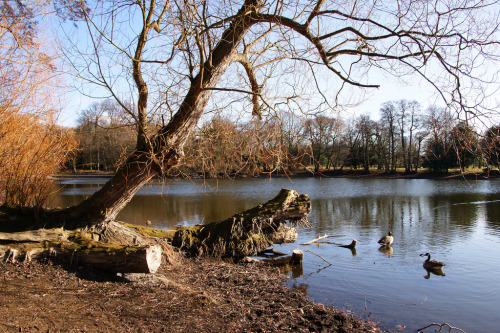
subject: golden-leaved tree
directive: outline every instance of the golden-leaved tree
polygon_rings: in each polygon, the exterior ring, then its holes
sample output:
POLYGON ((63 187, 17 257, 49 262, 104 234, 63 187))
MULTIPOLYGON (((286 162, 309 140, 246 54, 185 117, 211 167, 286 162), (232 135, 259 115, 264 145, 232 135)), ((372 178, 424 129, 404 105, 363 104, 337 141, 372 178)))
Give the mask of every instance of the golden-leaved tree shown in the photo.
POLYGON ((57 79, 52 59, 43 51, 44 42, 37 29, 35 8, 39 5, 34 2, 27 5, 22 2, 2 2, 0 9, 1 18, 0 23, 0 203, 12 207, 34 207, 38 210, 47 202, 51 189, 50 177, 62 166, 76 144, 73 130, 64 129, 56 125, 58 110, 57 97, 57 79))

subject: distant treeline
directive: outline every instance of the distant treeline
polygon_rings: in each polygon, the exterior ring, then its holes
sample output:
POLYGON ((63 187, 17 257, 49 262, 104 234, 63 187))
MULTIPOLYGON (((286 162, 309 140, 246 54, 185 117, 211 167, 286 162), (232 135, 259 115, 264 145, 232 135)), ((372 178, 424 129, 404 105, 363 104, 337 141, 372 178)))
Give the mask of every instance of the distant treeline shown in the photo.
MULTIPOLYGON (((458 120, 450 109, 433 106, 424 109, 415 101, 398 100, 385 102, 380 109, 380 120, 376 121, 365 115, 347 120, 337 117, 318 116, 303 118, 286 113, 279 114, 264 121, 253 120, 240 122, 218 115, 202 124, 190 137, 185 147, 185 156, 180 165, 170 172, 185 175, 223 178, 238 175, 256 176, 265 173, 286 173, 293 174, 307 169, 312 171, 357 169, 368 172, 372 167, 390 173, 402 168, 407 174, 426 167, 430 172, 446 172, 452 168, 464 168, 472 166, 484 168, 498 168, 500 163, 500 126, 493 126, 481 134, 466 122, 458 120)), ((115 171, 135 145, 135 128, 128 125, 127 117, 120 114, 120 108, 108 101, 93 105, 82 113, 76 131, 80 143, 78 152, 74 156, 69 167, 75 170, 115 171)))

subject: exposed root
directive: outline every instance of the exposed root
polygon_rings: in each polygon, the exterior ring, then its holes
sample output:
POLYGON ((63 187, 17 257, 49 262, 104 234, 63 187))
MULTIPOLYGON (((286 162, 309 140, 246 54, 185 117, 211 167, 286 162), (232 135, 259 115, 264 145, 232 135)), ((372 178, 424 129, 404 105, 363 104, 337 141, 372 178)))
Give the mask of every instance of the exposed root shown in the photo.
POLYGON ((294 190, 282 189, 275 198, 263 204, 229 218, 223 221, 206 225, 183 228, 178 228, 173 238, 172 244, 196 256, 207 255, 217 257, 233 257, 240 258, 254 255, 275 244, 296 242, 297 234, 295 228, 287 225, 287 221, 294 225, 305 225, 306 218, 310 210, 310 201, 307 195, 300 195, 294 190))

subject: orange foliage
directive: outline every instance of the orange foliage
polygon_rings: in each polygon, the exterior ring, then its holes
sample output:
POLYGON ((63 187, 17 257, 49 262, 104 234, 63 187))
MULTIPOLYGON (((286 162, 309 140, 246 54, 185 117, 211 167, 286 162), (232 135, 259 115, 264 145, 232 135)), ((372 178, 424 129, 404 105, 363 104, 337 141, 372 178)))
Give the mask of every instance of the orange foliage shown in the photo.
MULTIPOLYGON (((9 206, 22 207, 32 206, 39 208, 45 204, 51 191, 51 182, 50 177, 57 172, 66 160, 76 144, 75 136, 72 130, 65 129, 49 124, 44 124, 38 117, 31 115, 10 115, 7 120, 0 119, 0 200, 9 206)), ((5 118, 3 113, 0 118, 5 118)))
POLYGON ((56 126, 57 106, 57 81, 54 74, 54 67, 50 58, 40 50, 40 44, 34 42, 33 38, 23 38, 23 25, 15 21, 9 23, 3 16, 0 21, 0 204, 16 207, 30 207, 41 208, 47 201, 51 187, 50 177, 60 168, 76 145, 75 137, 72 130, 66 130, 56 126))

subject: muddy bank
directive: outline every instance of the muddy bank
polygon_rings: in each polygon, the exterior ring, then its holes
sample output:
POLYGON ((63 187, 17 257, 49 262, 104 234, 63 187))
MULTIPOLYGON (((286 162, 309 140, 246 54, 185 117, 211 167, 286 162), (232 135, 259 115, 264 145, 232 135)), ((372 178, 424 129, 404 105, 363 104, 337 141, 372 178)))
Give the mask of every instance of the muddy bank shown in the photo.
POLYGON ((221 332, 375 332, 379 331, 373 323, 364 322, 338 310, 313 303, 297 290, 289 289, 283 285, 283 277, 278 274, 275 268, 266 268, 208 260, 196 260, 183 258, 177 265, 162 267, 156 275, 126 275, 121 277, 79 267, 65 268, 50 263, 10 264, 0 264, 0 288, 2 292, 0 299, 0 331, 5 332, 221 332))

